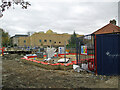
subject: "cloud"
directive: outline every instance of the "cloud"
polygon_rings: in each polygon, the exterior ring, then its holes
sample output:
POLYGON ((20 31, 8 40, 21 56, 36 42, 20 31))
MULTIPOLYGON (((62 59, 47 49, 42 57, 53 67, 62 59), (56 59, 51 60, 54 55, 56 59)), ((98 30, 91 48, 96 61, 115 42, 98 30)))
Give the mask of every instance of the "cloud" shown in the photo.
MULTIPOLYGON (((116 2, 111 2, 113 1, 108 2, 108 0, 103 0, 99 2, 95 2, 94 0, 88 2, 87 0, 83 1, 77 0, 37 0, 28 0, 30 1, 32 5, 26 10, 21 9, 21 7, 19 6, 15 6, 15 9, 9 8, 11 9, 7 10, 3 13, 5 15, 1 18, 0 23, 0 27, 4 29, 10 33, 10 35, 13 35, 17 33, 27 33, 28 31, 33 32, 37 32, 42 31, 46 32, 49 29, 51 29, 56 32, 61 33, 68 33, 72 34, 74 30, 79 34, 89 34, 95 31, 100 28, 109 23, 109 21, 117 16, 118 16, 118 3, 116 2)), ((118 0, 114 0, 116 1, 118 0)))

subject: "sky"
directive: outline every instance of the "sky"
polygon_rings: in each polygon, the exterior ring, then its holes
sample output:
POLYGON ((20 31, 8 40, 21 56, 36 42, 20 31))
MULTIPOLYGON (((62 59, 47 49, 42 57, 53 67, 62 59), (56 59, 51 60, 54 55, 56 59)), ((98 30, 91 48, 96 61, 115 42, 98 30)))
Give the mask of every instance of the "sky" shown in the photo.
POLYGON ((26 0, 24 1, 28 1, 32 4, 26 10, 22 9, 21 10, 21 6, 15 5, 15 9, 13 9, 13 7, 10 8, 4 12, 3 11, 3 16, 4 17, 0 18, 0 28, 4 29, 5 31, 9 32, 10 35, 13 36, 16 34, 27 34, 27 32, 32 32, 30 33, 39 32, 45 32, 50 29, 60 34, 65 33, 73 34, 74 30, 77 34, 83 34, 85 35, 90 34, 104 26, 108 24, 110 20, 115 19, 117 20, 117 25, 118 23, 118 1, 120 0, 99 0, 99 2, 96 0, 53 0, 26 0))

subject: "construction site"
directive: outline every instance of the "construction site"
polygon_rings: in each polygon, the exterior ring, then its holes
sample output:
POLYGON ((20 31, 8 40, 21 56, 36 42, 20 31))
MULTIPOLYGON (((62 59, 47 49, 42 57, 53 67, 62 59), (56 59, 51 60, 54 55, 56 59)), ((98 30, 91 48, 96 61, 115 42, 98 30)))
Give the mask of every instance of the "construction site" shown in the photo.
POLYGON ((118 3, 102 3, 97 4, 96 2, 86 3, 87 2, 82 3, 78 1, 74 2, 72 0, 63 2, 63 0, 56 1, 54 0, 51 2, 48 0, 43 1, 41 0, 34 2, 31 0, 31 3, 23 0, 1 0, 0 9, 0 44, 0 90, 17 89, 51 89, 49 88, 56 89, 85 89, 89 90, 99 88, 104 89, 109 89, 118 90, 120 87, 120 30, 120 26, 118 21, 117 16, 111 20, 109 19, 116 15, 116 7, 118 10, 118 3), (23 11, 19 7, 15 9, 16 5, 22 6, 22 9, 28 9, 23 11), (7 9, 9 9, 8 12, 4 13, 4 16, 7 16, 9 18, 3 17, 3 12, 7 9), (16 10, 11 14, 12 7, 16 10), (106 12, 103 11, 104 7, 105 9, 106 12), (14 13, 15 17, 12 15, 14 13))
MULTIPOLYGON (((105 76, 95 75, 91 73, 85 72, 87 71, 83 71, 77 72, 72 69, 72 68, 67 70, 63 70, 59 69, 60 70, 49 69, 47 68, 47 69, 42 66, 37 65, 34 63, 24 61, 20 59, 21 57, 22 59, 23 55, 20 55, 12 54, 2 58, 2 84, 3 88, 112 88, 115 90, 115 88, 118 88, 118 76, 105 76)), ((49 66, 45 66, 47 67, 49 66)))
MULTIPOLYGON (((119 85, 119 81, 118 77, 120 73, 119 68, 119 51, 120 51, 118 47, 120 38, 119 40, 120 35, 119 32, 109 33, 99 34, 95 34, 100 32, 100 29, 92 34, 88 35, 84 35, 76 38, 76 46, 71 48, 66 46, 66 41, 63 46, 55 47, 51 46, 43 47, 29 48, 31 47, 22 47, 20 50, 20 47, 10 48, 4 48, 6 47, 1 48, 2 72, 2 87, 5 88, 112 88, 117 89, 119 85), (110 45, 110 43, 114 43, 115 44, 110 45), (117 48, 112 48, 112 47, 116 47, 117 48)), ((114 27, 114 25, 110 23, 106 27, 112 26, 110 27, 114 27)), ((108 29, 103 27, 102 30, 108 29)))

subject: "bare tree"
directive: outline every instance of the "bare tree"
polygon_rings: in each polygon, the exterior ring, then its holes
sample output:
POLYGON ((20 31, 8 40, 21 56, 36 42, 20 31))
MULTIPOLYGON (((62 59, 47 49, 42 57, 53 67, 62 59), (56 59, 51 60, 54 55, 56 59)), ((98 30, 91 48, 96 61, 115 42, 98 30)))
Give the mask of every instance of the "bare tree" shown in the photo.
POLYGON ((22 9, 27 9, 27 7, 31 5, 29 2, 22 0, 1 0, 2 4, 0 6, 0 17, 4 16, 3 15, 2 12, 3 12, 7 9, 9 9, 12 5, 13 7, 14 9, 14 4, 19 5, 23 6, 22 7, 22 9))

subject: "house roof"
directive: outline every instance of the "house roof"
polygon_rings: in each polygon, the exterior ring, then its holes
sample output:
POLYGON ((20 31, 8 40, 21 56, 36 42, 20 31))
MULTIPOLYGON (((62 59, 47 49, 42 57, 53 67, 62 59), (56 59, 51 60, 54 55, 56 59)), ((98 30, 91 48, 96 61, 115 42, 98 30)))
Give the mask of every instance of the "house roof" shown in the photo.
POLYGON ((103 34, 107 33, 120 32, 120 27, 110 23, 108 24, 94 32, 91 34, 103 34))

